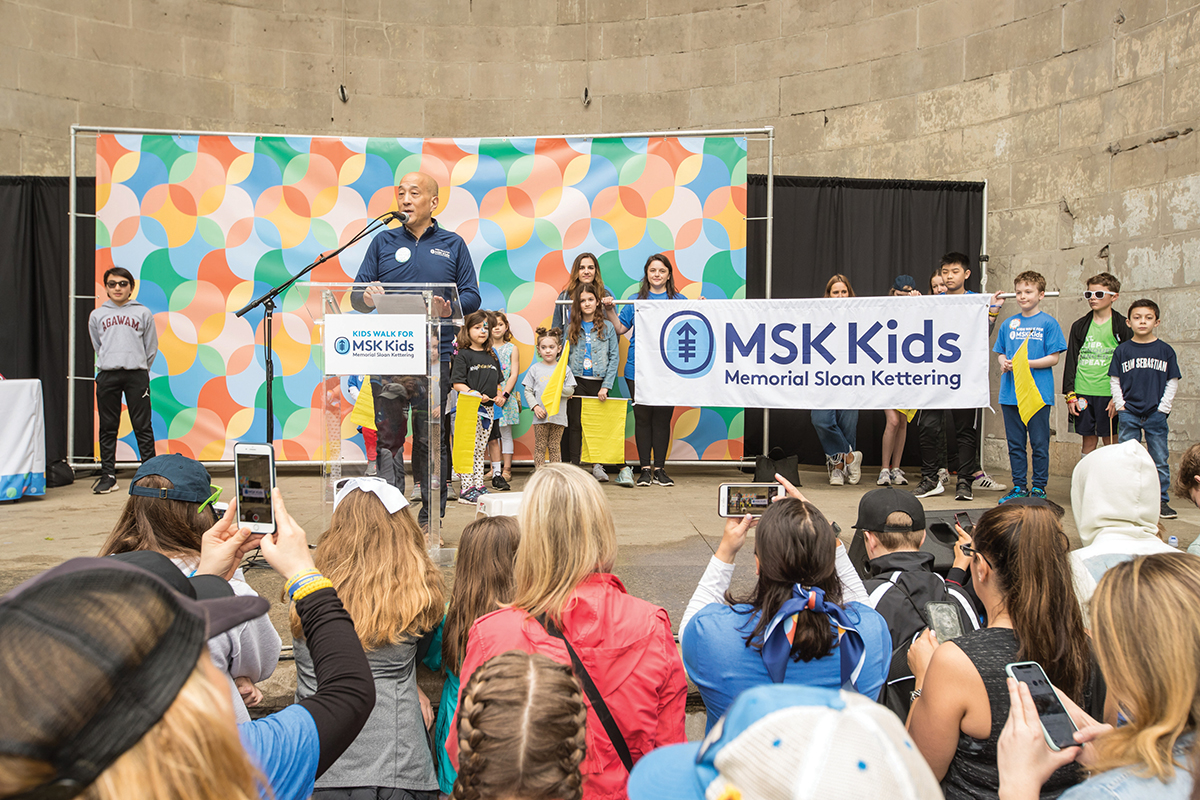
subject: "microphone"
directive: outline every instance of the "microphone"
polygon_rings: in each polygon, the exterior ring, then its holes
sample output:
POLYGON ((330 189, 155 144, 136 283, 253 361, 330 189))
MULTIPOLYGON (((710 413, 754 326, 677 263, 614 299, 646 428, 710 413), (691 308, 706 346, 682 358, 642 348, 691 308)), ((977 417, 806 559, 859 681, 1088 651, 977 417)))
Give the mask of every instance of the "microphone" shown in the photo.
POLYGON ((384 222, 397 221, 402 223, 406 223, 410 217, 407 214, 401 211, 393 211, 389 213, 387 220, 384 222))

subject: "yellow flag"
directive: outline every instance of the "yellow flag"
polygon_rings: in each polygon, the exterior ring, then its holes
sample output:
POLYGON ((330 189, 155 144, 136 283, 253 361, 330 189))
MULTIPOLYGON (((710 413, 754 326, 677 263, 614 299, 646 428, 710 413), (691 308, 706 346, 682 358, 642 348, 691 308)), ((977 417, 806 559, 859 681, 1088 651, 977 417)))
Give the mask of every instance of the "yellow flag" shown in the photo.
POLYGON ((364 375, 362 385, 350 415, 350 421, 367 429, 375 430, 376 426, 373 399, 373 393, 369 375, 364 375))
POLYGON ((563 349, 558 362, 541 397, 541 404, 546 411, 548 415, 552 416, 558 413, 564 385, 570 346, 569 341, 564 341, 563 349))
POLYGON ((623 463, 625 459, 625 436, 628 401, 621 398, 610 398, 602 402, 598 398, 584 397, 581 404, 582 449, 581 460, 588 463, 611 464, 623 463))
POLYGON ((898 409, 899 412, 905 415, 907 421, 911 423, 915 417, 918 411, 917 409, 898 409))
POLYGON ((475 438, 482 398, 476 395, 459 393, 457 398, 452 457, 453 471, 460 474, 471 474, 474 470, 475 438))
POLYGON ((1029 421, 1040 409, 1046 405, 1035 382, 1029 362, 1028 353, 1028 339, 1025 339, 1012 359, 1012 369, 1016 396, 1019 413, 1023 423, 1027 425, 1029 421))

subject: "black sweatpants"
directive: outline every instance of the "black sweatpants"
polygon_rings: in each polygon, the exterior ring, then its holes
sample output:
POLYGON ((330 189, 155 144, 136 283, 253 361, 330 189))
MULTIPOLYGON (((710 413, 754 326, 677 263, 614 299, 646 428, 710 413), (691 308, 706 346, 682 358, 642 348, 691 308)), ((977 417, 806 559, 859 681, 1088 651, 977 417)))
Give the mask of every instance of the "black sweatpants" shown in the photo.
POLYGON ((597 397, 599 392, 603 387, 603 379, 575 376, 576 386, 573 396, 567 399, 567 423, 564 439, 563 460, 577 466, 581 463, 582 441, 582 428, 581 421, 582 397, 597 397))
POLYGON ((627 378, 631 399, 635 400, 633 408, 635 420, 635 440, 638 452, 640 468, 650 467, 653 459, 653 468, 663 468, 671 437, 671 428, 674 406, 653 406, 636 402, 635 381, 627 378))
POLYGON ((102 474, 115 476, 115 456, 123 395, 138 444, 140 459, 144 462, 156 455, 154 434, 152 428, 152 414, 148 370, 135 370, 118 369, 100 371, 96 378, 96 401, 99 418, 99 440, 102 474))
MULTIPOLYGON (((941 408, 920 411, 918 424, 920 448, 922 461, 922 477, 936 478, 939 469, 947 466, 946 459, 947 450, 946 445, 945 416, 941 408)), ((960 480, 970 481, 980 468, 978 449, 978 429, 979 409, 955 409, 950 412, 953 419, 958 448, 958 475, 960 480)))

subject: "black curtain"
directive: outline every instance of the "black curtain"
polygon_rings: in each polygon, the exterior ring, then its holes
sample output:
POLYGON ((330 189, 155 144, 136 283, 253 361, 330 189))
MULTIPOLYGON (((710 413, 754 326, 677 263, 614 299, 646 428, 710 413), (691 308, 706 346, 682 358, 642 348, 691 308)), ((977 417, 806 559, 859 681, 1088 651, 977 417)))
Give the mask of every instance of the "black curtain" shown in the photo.
MULTIPOLYGON (((0 350, 0 373, 9 379, 38 378, 43 384, 47 461, 52 462, 67 456, 68 318, 69 177, 0 176, 0 274, 5 288, 0 294, 0 328, 4 333, 0 350)), ((77 221, 77 293, 91 297, 94 284, 95 223, 89 216, 77 221)), ((78 380, 74 452, 87 455, 92 449, 92 384, 78 380)), ((77 375, 90 376, 93 357, 87 333, 87 318, 94 304, 89 300, 76 302, 77 375)), ((79 213, 95 214, 95 180, 90 177, 77 179, 79 213)))
MULTIPOLYGON (((776 176, 774 180, 773 260, 771 294, 773 298, 823 297, 826 282, 834 274, 846 275, 858 296, 885 295, 898 275, 912 275, 923 294, 928 292, 930 277, 945 253, 955 251, 969 255, 972 269, 966 288, 977 292, 979 285, 978 255, 982 244, 983 183, 852 179, 776 176)), ((753 219, 766 216, 767 187, 765 175, 748 175, 747 297, 765 298, 766 221, 753 219)), ((770 447, 780 447, 787 453, 798 453, 805 464, 824 464, 824 456, 806 410, 774 410, 770 413, 770 447)), ((885 420, 883 411, 861 412, 856 443, 867 465, 879 465, 885 420)), ((745 452, 749 455, 763 453, 761 410, 746 409, 745 452)), ((916 427, 910 426, 903 463, 920 464, 916 427)))

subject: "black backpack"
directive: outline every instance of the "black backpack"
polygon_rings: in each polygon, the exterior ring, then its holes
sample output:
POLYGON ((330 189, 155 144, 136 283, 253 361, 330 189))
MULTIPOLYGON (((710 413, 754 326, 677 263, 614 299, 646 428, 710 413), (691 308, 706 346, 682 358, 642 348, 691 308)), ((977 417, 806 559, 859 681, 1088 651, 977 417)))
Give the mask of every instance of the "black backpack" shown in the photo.
POLYGON ((54 488, 70 485, 74 483, 74 472, 65 459, 60 459, 48 465, 45 472, 47 486, 54 488))

